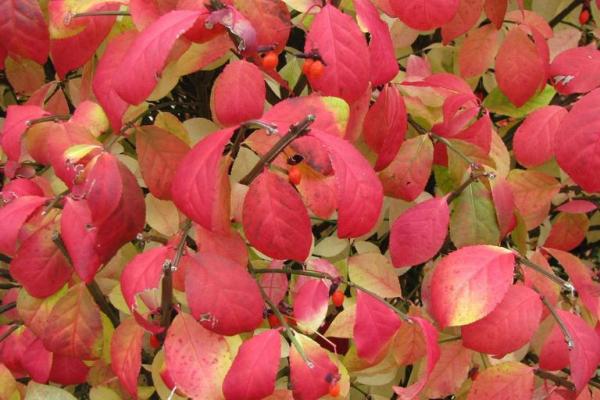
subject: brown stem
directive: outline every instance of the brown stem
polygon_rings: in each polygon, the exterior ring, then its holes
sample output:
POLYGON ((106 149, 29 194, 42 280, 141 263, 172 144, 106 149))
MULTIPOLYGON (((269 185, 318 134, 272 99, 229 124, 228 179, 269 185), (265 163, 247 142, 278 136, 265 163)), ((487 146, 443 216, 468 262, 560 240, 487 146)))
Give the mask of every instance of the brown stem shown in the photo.
POLYGON ((472 172, 467 180, 463 183, 454 191, 449 194, 447 198, 447 203, 449 204, 461 195, 463 191, 467 189, 471 184, 479 179, 479 178, 484 177, 493 178, 495 174, 489 173, 474 173, 472 172))
POLYGON ((310 114, 301 121, 291 126, 288 132, 266 153, 265 153, 253 168, 245 177, 240 180, 240 183, 244 185, 248 185, 261 173, 265 166, 271 162, 294 140, 298 137, 308 132, 310 125, 314 122, 316 117, 312 114, 310 114))
POLYGON ((173 280, 172 275, 173 271, 176 271, 186 246, 185 245, 188 232, 191 227, 191 220, 186 220, 182 228, 182 236, 177 246, 175 256, 173 260, 165 260, 163 267, 163 273, 161 297, 161 316, 160 325, 163 327, 168 327, 171 322, 171 317, 173 301, 173 280))
POLYGON ((249 135, 248 131, 252 129, 265 129, 269 135, 278 133, 277 126, 260 120, 249 120, 242 124, 236 134, 234 142, 232 148, 231 152, 231 156, 234 160, 237 156, 242 143, 246 138, 249 135))
POLYGON ((16 283, 8 282, 2 282, 4 283, 0 283, 0 289, 7 289, 18 288, 22 286, 16 283))
POLYGON ((109 319, 114 327, 117 327, 120 323, 120 319, 118 314, 114 308, 110 304, 106 299, 105 295, 102 292, 98 284, 94 279, 88 284, 86 286, 89 292, 92 296, 95 302, 104 313, 109 319))
POLYGON ((51 209, 57 206, 57 205, 70 191, 71 190, 67 189, 66 190, 55 196, 47 205, 44 209, 42 213, 42 215, 46 215, 51 209))
POLYGON ((563 289, 568 291, 574 294, 575 292, 575 288, 570 282, 566 281, 559 277, 549 272, 540 266, 534 263, 526 258, 522 256, 517 256, 517 260, 520 264, 524 265, 545 276, 562 287, 563 289))
POLYGON ((0 335, 0 343, 6 339, 8 337, 21 326, 21 323, 16 323, 13 325, 6 331, 4 333, 0 335))
POLYGON ((538 369, 534 369, 534 373, 542 379, 549 380, 556 384, 556 385, 561 386, 566 388, 570 391, 575 391, 576 389, 574 384, 563 377, 558 376, 554 374, 538 369))
POLYGON ((58 122, 62 120, 69 120, 71 117, 71 115, 61 114, 55 114, 57 115, 52 115, 38 118, 34 119, 28 120, 26 124, 29 127, 36 124, 46 122, 58 122))
POLYGON ((540 294, 540 297, 543 303, 550 312, 553 317, 556 321, 563 334, 566 343, 568 347, 569 351, 573 349, 574 345, 574 341, 565 324, 558 314, 555 309, 546 298, 545 296, 541 294, 539 290, 534 286, 533 289, 540 294))
POLYGON ((583 0, 575 0, 567 6, 553 18, 549 21, 549 26, 554 27, 559 23, 574 10, 581 4, 583 4, 583 0))
POLYGON ((85 12, 74 14, 70 17, 73 18, 77 18, 93 16, 128 16, 132 15, 129 12, 125 11, 121 11, 115 10, 117 11, 101 11, 85 12))
POLYGON ((14 301, 6 304, 0 305, 0 314, 13 309, 16 307, 16 302, 14 301))

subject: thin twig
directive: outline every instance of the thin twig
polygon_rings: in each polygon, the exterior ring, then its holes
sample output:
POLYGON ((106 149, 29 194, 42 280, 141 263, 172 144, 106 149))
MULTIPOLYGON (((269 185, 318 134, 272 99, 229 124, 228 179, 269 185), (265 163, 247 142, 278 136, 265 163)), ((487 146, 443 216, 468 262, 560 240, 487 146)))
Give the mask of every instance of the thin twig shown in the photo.
POLYGON ((554 383, 559 386, 565 387, 570 391, 575 391, 576 389, 574 384, 563 377, 558 376, 548 372, 538 369, 534 369, 534 373, 538 376, 543 379, 552 381, 554 383))
POLYGON ((249 135, 248 131, 252 129, 265 129, 269 135, 276 134, 278 133, 277 126, 260 120, 249 120, 242 124, 237 132, 232 148, 231 152, 231 156, 234 160, 237 157, 241 144, 244 140, 249 135))
POLYGON ((29 120, 25 123, 29 127, 36 124, 46 122, 58 122, 62 120, 69 120, 71 117, 71 115, 65 114, 55 114, 57 115, 52 115, 38 118, 29 120))
POLYGON ((563 334, 566 343, 569 350, 572 350, 574 346, 574 341, 565 324, 558 314, 555 309, 546 298, 545 296, 541 294, 539 290, 535 287, 532 288, 539 294, 543 303, 548 309, 553 317, 556 321, 563 334))
POLYGON ((6 304, 0 305, 0 314, 11 310, 15 308, 16 306, 16 302, 14 301, 6 304))
POLYGON ((86 284, 87 289, 92 296, 94 300, 99 307, 109 319, 114 327, 117 327, 120 323, 120 319, 118 314, 114 308, 110 304, 101 290, 98 284, 94 279, 90 283, 86 284))
POLYGON ((163 327, 168 327, 171 322, 171 318, 173 298, 173 280, 172 275, 173 271, 176 271, 184 252, 188 232, 191 227, 191 220, 186 220, 182 228, 182 235, 176 249, 176 252, 173 261, 165 260, 163 267, 163 273, 161 299, 161 316, 160 325, 163 327))
POLYGON ((151 114, 152 112, 178 105, 178 106, 199 105, 201 102, 196 102, 182 103, 178 101, 171 101, 167 102, 158 104, 154 104, 150 106, 144 111, 140 113, 132 119, 124 123, 119 133, 122 134, 129 129, 134 127, 134 124, 146 116, 151 114))
POLYGON ((66 190, 55 196, 47 205, 44 209, 41 215, 45 215, 53 208, 69 193, 70 193, 70 189, 66 189, 66 190))
POLYGON ((549 272, 540 266, 534 263, 526 258, 522 256, 517 256, 517 260, 520 264, 524 265, 545 276, 549 279, 556 283, 560 286, 565 290, 570 292, 573 294, 575 293, 575 289, 573 285, 569 282, 549 272))
POLYGON ((240 183, 244 185, 248 185, 263 171, 264 167, 270 163, 294 140, 298 137, 307 133, 308 133, 310 125, 314 122, 316 117, 312 114, 310 114, 301 121, 291 126, 288 132, 266 153, 265 153, 252 169, 245 177, 240 180, 240 183))
POLYGON ((2 282, 4 283, 0 283, 0 289, 7 289, 18 288, 22 286, 16 283, 8 282, 2 282))
POLYGON ((455 190, 449 194, 446 200, 448 204, 449 204, 461 195, 463 191, 467 189, 470 185, 482 177, 486 177, 492 179, 496 176, 492 173, 487 172, 481 173, 477 173, 471 172, 469 178, 464 182, 455 190))
POLYGON ((6 331, 1 335, 0 336, 0 343, 6 339, 8 337, 22 325, 19 323, 17 323, 13 325, 6 331))
POLYGON ((77 18, 93 16, 128 16, 132 15, 129 12, 125 11, 121 11, 115 10, 117 11, 101 11, 85 12, 74 14, 70 17, 73 18, 77 18))
POLYGON ((549 21, 549 26, 554 27, 559 23, 574 10, 580 5, 583 4, 583 0, 575 0, 567 6, 553 18, 549 21))

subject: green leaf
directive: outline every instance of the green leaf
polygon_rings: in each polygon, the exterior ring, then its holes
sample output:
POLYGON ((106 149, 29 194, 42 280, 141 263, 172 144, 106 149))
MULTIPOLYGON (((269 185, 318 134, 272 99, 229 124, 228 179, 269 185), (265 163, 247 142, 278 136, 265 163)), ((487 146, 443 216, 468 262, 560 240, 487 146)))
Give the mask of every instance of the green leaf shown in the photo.
POLYGON ((483 244, 497 245, 499 242, 500 234, 496 218, 494 206, 489 192, 482 182, 472 182, 455 201, 450 221, 450 238, 457 248, 470 245, 483 244))
POLYGON ((522 106, 518 108, 514 106, 506 96, 496 87, 484 100, 483 104, 489 111, 515 118, 522 118, 537 109, 549 104, 556 92, 552 86, 546 85, 543 91, 539 93, 522 106))
POLYGON ((56 387, 47 385, 39 384, 35 382, 31 381, 27 387, 27 391, 25 396, 25 400, 76 400, 76 398, 70 393, 63 389, 56 387))

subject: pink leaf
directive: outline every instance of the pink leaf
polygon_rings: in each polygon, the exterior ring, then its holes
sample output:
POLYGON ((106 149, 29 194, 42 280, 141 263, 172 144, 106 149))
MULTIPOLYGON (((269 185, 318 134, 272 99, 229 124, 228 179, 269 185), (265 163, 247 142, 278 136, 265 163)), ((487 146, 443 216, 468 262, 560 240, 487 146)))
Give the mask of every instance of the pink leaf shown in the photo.
POLYGON ((558 211, 570 213, 587 213, 596 210, 598 207, 593 202, 585 200, 572 200, 564 203, 559 206, 556 210, 558 211))
POLYGON ((393 160, 401 146, 407 129, 407 114, 405 105, 399 91, 395 85, 386 85, 380 94, 377 100, 367 113, 365 117, 363 129, 363 136, 367 145, 378 154, 375 170, 379 171, 388 166, 393 160))
POLYGON ((431 173, 434 151, 433 144, 426 134, 412 138, 407 139, 401 146, 395 158, 379 175, 384 187, 385 194, 397 198, 407 201, 414 201, 424 190, 431 173))
POLYGON ((335 173, 338 214, 338 234, 339 238, 350 237, 357 237, 368 233, 374 226, 381 211, 383 199, 383 192, 381 184, 368 162, 363 157, 351 144, 344 140, 327 134, 313 134, 324 146, 328 150, 335 173))
MULTIPOLYGON (((498 48, 498 32, 490 23, 469 32, 459 49, 458 62, 460 69, 460 75, 465 78, 475 77, 483 74, 492 64, 498 48)), ((498 0, 492 0, 495 2, 498 0)))
POLYGON ((458 10, 452 19, 452 20, 442 26, 442 34, 443 44, 447 45, 451 41, 470 30, 479 19, 484 5, 484 0, 460 0, 458 10))
POLYGON ((515 257, 513 253, 500 247, 484 245, 462 247, 445 257, 437 264, 431 279, 431 291, 430 306, 431 312, 441 327, 466 325, 481 319, 494 310, 504 297, 512 283, 515 257))
POLYGON ((555 152, 558 164, 582 189, 588 192, 600 192, 600 175, 589 172, 600 170, 600 152, 596 150, 600 147, 600 119, 599 115, 600 105, 600 89, 596 89, 583 97, 575 104, 569 113, 563 120, 556 134, 555 152))
POLYGON ((311 332, 316 332, 324 321, 327 314, 327 310, 329 301, 329 288, 321 279, 311 279, 300 285, 300 280, 297 284, 293 294, 294 314, 298 324, 304 331, 311 332))
POLYGON ((328 353, 309 337, 299 334, 295 334, 309 361, 308 365, 299 353, 295 346, 290 347, 290 377, 293 393, 293 398, 297 400, 309 400, 318 399, 327 394, 331 385, 339 379, 338 367, 330 360, 328 353))
POLYGON ((25 349, 24 348, 23 356, 21 361, 23 366, 27 371, 33 380, 39 383, 46 383, 49 379, 53 361, 53 354, 45 348, 41 339, 37 338, 25 349))
POLYGON ((113 81, 120 73, 121 69, 121 61, 128 51, 134 41, 136 35, 134 31, 127 31, 109 42, 97 66, 92 83, 93 91, 100 104, 108 116, 112 129, 117 132, 121 129, 123 116, 129 105, 116 93, 113 81))
POLYGON ((215 81, 213 88, 211 103, 214 118, 223 126, 231 126, 236 125, 248 120, 260 118, 263 113, 266 92, 265 83, 261 70, 255 65, 243 60, 240 60, 229 63, 215 81))
POLYGON ((504 93, 515 106, 519 107, 526 103, 538 90, 545 83, 545 65, 537 50, 535 45, 524 31, 518 27, 509 31, 497 55, 495 67, 496 71, 496 76, 500 90, 504 93))
POLYGON ((560 370, 569 366, 569 354, 570 353, 566 344, 564 335, 558 325, 555 323, 549 333, 544 340, 539 355, 539 367, 546 370, 560 370))
POLYGON ((424 262, 434 257, 439 251, 443 244, 448 233, 448 229, 450 213, 446 198, 431 199, 412 207, 399 216, 393 223, 390 234, 390 251, 394 266, 398 268, 416 265, 424 262))
POLYGON ((223 335, 233 335, 252 330, 259 326, 263 319, 264 302, 256 282, 249 274, 245 267, 230 260, 211 253, 200 253, 195 257, 196 262, 188 265, 186 269, 185 286, 188 303, 193 316, 200 321, 205 328, 223 335))
POLYGON ((205 329, 188 314, 180 313, 173 321, 167 333, 164 345, 167 370, 177 388, 188 396, 197 399, 215 399, 222 398, 222 382, 231 363, 229 345, 223 336, 211 332, 205 329))
POLYGON ((281 350, 281 340, 278 331, 274 330, 268 330, 258 335, 253 337, 242 344, 223 383, 223 391, 226 399, 231 400, 259 400, 273 393, 275 388, 275 383, 281 350))
POLYGON ((600 52, 594 47, 585 46, 565 50, 555 57, 550 66, 550 74, 555 83, 555 87, 559 93, 563 94, 582 93, 588 92, 600 86, 600 81, 599 77, 600 71, 600 52))
POLYGON ((0 3, 0 37, 3 38, 1 47, 5 48, 9 54, 15 55, 31 59, 35 61, 39 64, 43 64, 46 62, 48 55, 49 38, 48 27, 38 1, 34 0, 20 0, 18 1, 4 1, 0 3))
POLYGON ((481 372, 471 387, 468 395, 467 400, 500 399, 529 400, 533 398, 534 384, 534 376, 532 367, 516 362, 506 362, 504 363, 495 365, 481 372))
POLYGON ((53 236, 57 227, 51 223, 35 232, 24 241, 19 248, 16 255, 12 260, 10 264, 10 273, 17 281, 21 283, 30 295, 40 298, 44 298, 50 296, 64 286, 71 279, 72 271, 68 261, 53 241, 53 236))
POLYGON ((0 252, 9 256, 14 256, 17 250, 17 242, 21 228, 33 213, 46 202, 47 198, 38 196, 24 196, 15 199, 0 209, 0 221, 3 221, 0 225, 0 252))
POLYGON ((353 334, 358 356, 366 360, 371 363, 375 363, 383 354, 401 325, 401 321, 398 315, 388 307, 372 296, 357 289, 357 297, 356 318, 353 330, 353 334))
POLYGON ((438 361, 440 357, 440 349, 438 343, 438 332, 429 321, 419 317, 412 317, 411 322, 418 324, 425 340, 426 350, 426 367, 425 371, 421 376, 418 381, 407 387, 403 387, 393 386, 394 392, 398 395, 398 399, 403 400, 411 400, 416 398, 426 385, 430 375, 438 361))
POLYGON ((538 294, 528 287, 520 285, 512 285, 502 301, 492 312, 482 319, 471 324, 463 326, 461 330, 464 346, 479 352, 501 356, 517 350, 529 342, 538 328, 542 314, 542 303, 538 294))
POLYGON ((111 367, 114 373, 118 376, 121 383, 128 393, 135 398, 137 395, 137 384, 138 378, 141 368, 142 359, 141 355, 142 351, 142 341, 144 332, 143 328, 139 326, 133 318, 128 318, 118 326, 112 336, 111 343, 111 367))
POLYGON ((150 125, 140 127, 137 131, 136 140, 138 158, 141 173, 148 188, 153 195, 160 199, 167 200, 171 198, 171 185, 178 166, 189 150, 189 146, 176 136, 156 126, 150 125))
POLYGON ((28 128, 28 121, 47 115, 48 113, 38 106, 28 105, 10 105, 6 111, 6 117, 2 129, 1 143, 2 149, 7 155, 9 160, 19 161, 22 153, 21 144, 21 140, 22 136, 28 128))
POLYGON ((325 94, 342 98, 349 102, 356 100, 364 93, 368 86, 370 66, 369 57, 369 50, 364 37, 356 24, 350 16, 344 14, 332 5, 327 4, 314 19, 310 30, 306 37, 305 51, 309 52, 313 49, 317 49, 325 63, 324 73, 319 78, 308 77, 312 88, 325 94))
POLYGON ((515 204, 513 194, 510 186, 506 180, 502 178, 496 178, 492 187, 492 191, 491 192, 501 237, 502 239, 516 227, 516 218, 514 214, 515 208, 515 204))
POLYGON ((127 73, 114 73, 112 85, 119 96, 129 104, 139 104, 149 96, 158 82, 160 74, 165 66, 170 52, 176 41, 180 36, 193 26, 200 13, 199 11, 171 11, 154 22, 138 35, 123 58, 119 67, 120 71, 127 71, 127 73))
MULTIPOLYGON (((277 305, 285 298, 289 285, 287 276, 282 273, 266 273, 261 275, 258 282, 272 302, 277 305)), ((277 269, 281 270, 283 266, 283 263, 279 261, 274 261, 270 263, 269 269, 277 269)))
POLYGON ((371 81, 374 86, 379 86, 385 84, 395 77, 399 69, 396 59, 392 39, 388 25, 381 19, 377 10, 373 4, 367 0, 354 0, 354 3, 358 17, 366 26, 371 36, 369 45, 371 74, 371 81))
MULTIPOLYGON (((53 64, 59 76, 63 79, 69 71, 80 67, 89 61, 111 30, 117 17, 105 16, 99 18, 92 16, 92 17, 77 18, 78 26, 83 26, 83 30, 77 34, 66 38, 54 39, 50 40, 50 51, 53 64)), ((91 11, 95 12, 110 11, 117 11, 121 5, 117 3, 105 3, 98 7, 94 7, 91 11)), ((58 17, 71 18, 66 13, 58 17)), ((54 7, 49 7, 51 13, 54 7)))
POLYGON ((172 259, 174 251, 171 247, 161 246, 156 248, 148 250, 135 256, 126 266, 121 275, 121 290, 126 303, 131 310, 137 309, 135 297, 138 294, 150 289, 158 288, 163 272, 163 265, 167 258, 172 259))
POLYGON ((207 230, 223 232, 229 225, 229 181, 222 157, 224 147, 229 141, 233 133, 233 129, 226 129, 214 133, 204 138, 181 160, 172 184, 172 192, 173 200, 177 207, 195 222, 201 225, 207 230))
POLYGON ((238 232, 232 229, 227 232, 210 232, 200 225, 195 225, 197 234, 196 241, 201 252, 210 252, 232 260, 241 265, 246 265, 248 260, 248 251, 245 240, 242 238, 238 232))
POLYGON ((311 223, 307 212, 298 194, 289 183, 273 173, 265 170, 259 177, 252 182, 244 200, 243 211, 243 221, 244 231, 249 242, 260 251, 270 257, 277 259, 291 259, 303 261, 308 257, 312 242, 311 223))
POLYGON ((532 167, 540 165, 548 161, 554 157, 555 135, 562 121, 568 113, 566 109, 559 106, 550 105, 541 108, 528 115, 524 122, 520 125, 515 134, 513 141, 513 148, 517 161, 526 167, 532 167))
POLYGON ((390 0, 391 6, 396 16, 411 28, 423 31, 427 31, 439 27, 451 21, 456 14, 459 8, 459 0, 390 0))
POLYGON ((472 351, 464 347, 461 340, 440 344, 440 357, 435 367, 430 374, 424 393, 427 398, 442 398, 453 394, 459 391, 460 387, 467 378, 473 355, 472 351))

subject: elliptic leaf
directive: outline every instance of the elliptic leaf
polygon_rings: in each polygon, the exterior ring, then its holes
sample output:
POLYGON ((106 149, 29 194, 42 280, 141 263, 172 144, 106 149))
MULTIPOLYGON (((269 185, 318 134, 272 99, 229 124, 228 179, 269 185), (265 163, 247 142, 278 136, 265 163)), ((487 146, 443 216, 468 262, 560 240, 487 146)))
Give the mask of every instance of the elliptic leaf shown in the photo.
POLYGON ((316 332, 324 321, 327 314, 327 310, 329 301, 329 287, 320 279, 312 279, 304 281, 298 281, 294 290, 293 296, 294 312, 294 316, 301 329, 309 333, 316 332))
POLYGON ((48 56, 49 46, 49 34, 47 25, 39 3, 35 0, 21 0, 19 1, 3 1, 0 5, 0 35, 3 39, 0 47, 4 48, 9 54, 31 59, 40 64, 44 65, 48 56))
POLYGON ((23 196, 13 200, 9 203, 0 209, 0 221, 3 221, 0 225, 0 252, 8 256, 14 256, 17 250, 17 241, 22 227, 29 218, 47 199, 39 196, 23 196))
POLYGON ((452 20, 442 26, 442 34, 443 44, 447 45, 451 41, 470 30, 479 19, 484 5, 484 0, 460 0, 458 9, 452 20))
POLYGON ((492 64, 498 48, 498 32, 491 24, 487 24, 468 33, 465 39, 459 49, 458 57, 458 61, 460 69, 460 75, 465 78, 469 78, 482 75, 492 64))
POLYGON ((440 357, 435 367, 430 374, 424 393, 429 398, 443 398, 457 392, 467 377, 473 355, 472 351, 463 346, 462 341, 456 341, 440 344, 440 357))
POLYGON ((9 160, 19 161, 22 153, 21 138, 29 126, 28 121, 45 116, 49 114, 41 108, 33 105, 12 105, 7 107, 6 112, 6 117, 2 129, 1 141, 2 149, 7 155, 9 160))
POLYGON ((512 169, 507 179, 511 187, 513 194, 516 208, 524 219, 527 230, 531 230, 542 223, 549 213, 552 199, 560 190, 560 184, 556 179, 544 173, 532 170, 524 170, 512 169))
POLYGON ((390 4, 395 14, 403 22, 410 27, 422 31, 427 31, 441 26, 451 21, 456 14, 459 8, 459 0, 390 0, 390 4))
POLYGON ((399 281, 392 265, 386 257, 378 253, 364 253, 353 256, 348 259, 348 272, 351 281, 368 290, 384 298, 392 298, 401 297, 401 291, 399 281))
POLYGON ((306 363, 294 345, 290 349, 290 377, 293 393, 293 398, 297 400, 307 400, 318 399, 327 394, 332 383, 339 379, 338 367, 330 360, 328 353, 310 338, 301 334, 295 334, 298 341, 310 363, 306 363))
POLYGON ((430 306, 431 312, 441 327, 466 325, 481 319, 493 311, 502 300, 512 284, 515 256, 511 251, 495 246, 478 245, 465 247, 451 253, 438 263, 433 273, 431 280, 430 306))
POLYGON ((565 50, 555 57, 550 66, 550 75, 554 81, 556 90, 561 94, 584 93, 588 92, 600 86, 600 52, 594 47, 585 46, 587 47, 577 47, 565 50))
POLYGON ((534 376, 532 367, 516 362, 505 362, 488 368, 481 372, 471 386, 467 400, 499 400, 504 399, 529 400, 533 398, 534 384, 534 376))
POLYGON ((545 246, 556 249, 567 251, 573 250, 575 248, 584 240, 590 224, 589 220, 585 214, 562 213, 561 211, 552 221, 552 227, 549 235, 543 245, 545 246))
POLYGON ((142 351, 142 342, 144 330, 133 318, 129 318, 121 322, 112 335, 111 344, 111 367, 113 371, 118 377, 123 386, 131 396, 137 397, 137 384, 138 376, 140 372, 142 359, 141 355, 142 351))
POLYGON ((284 1, 260 0, 234 0, 233 4, 238 11, 248 19, 256 31, 256 40, 259 44, 268 45, 275 45, 277 53, 281 52, 287 43, 291 28, 290 15, 287 5, 284 1))

